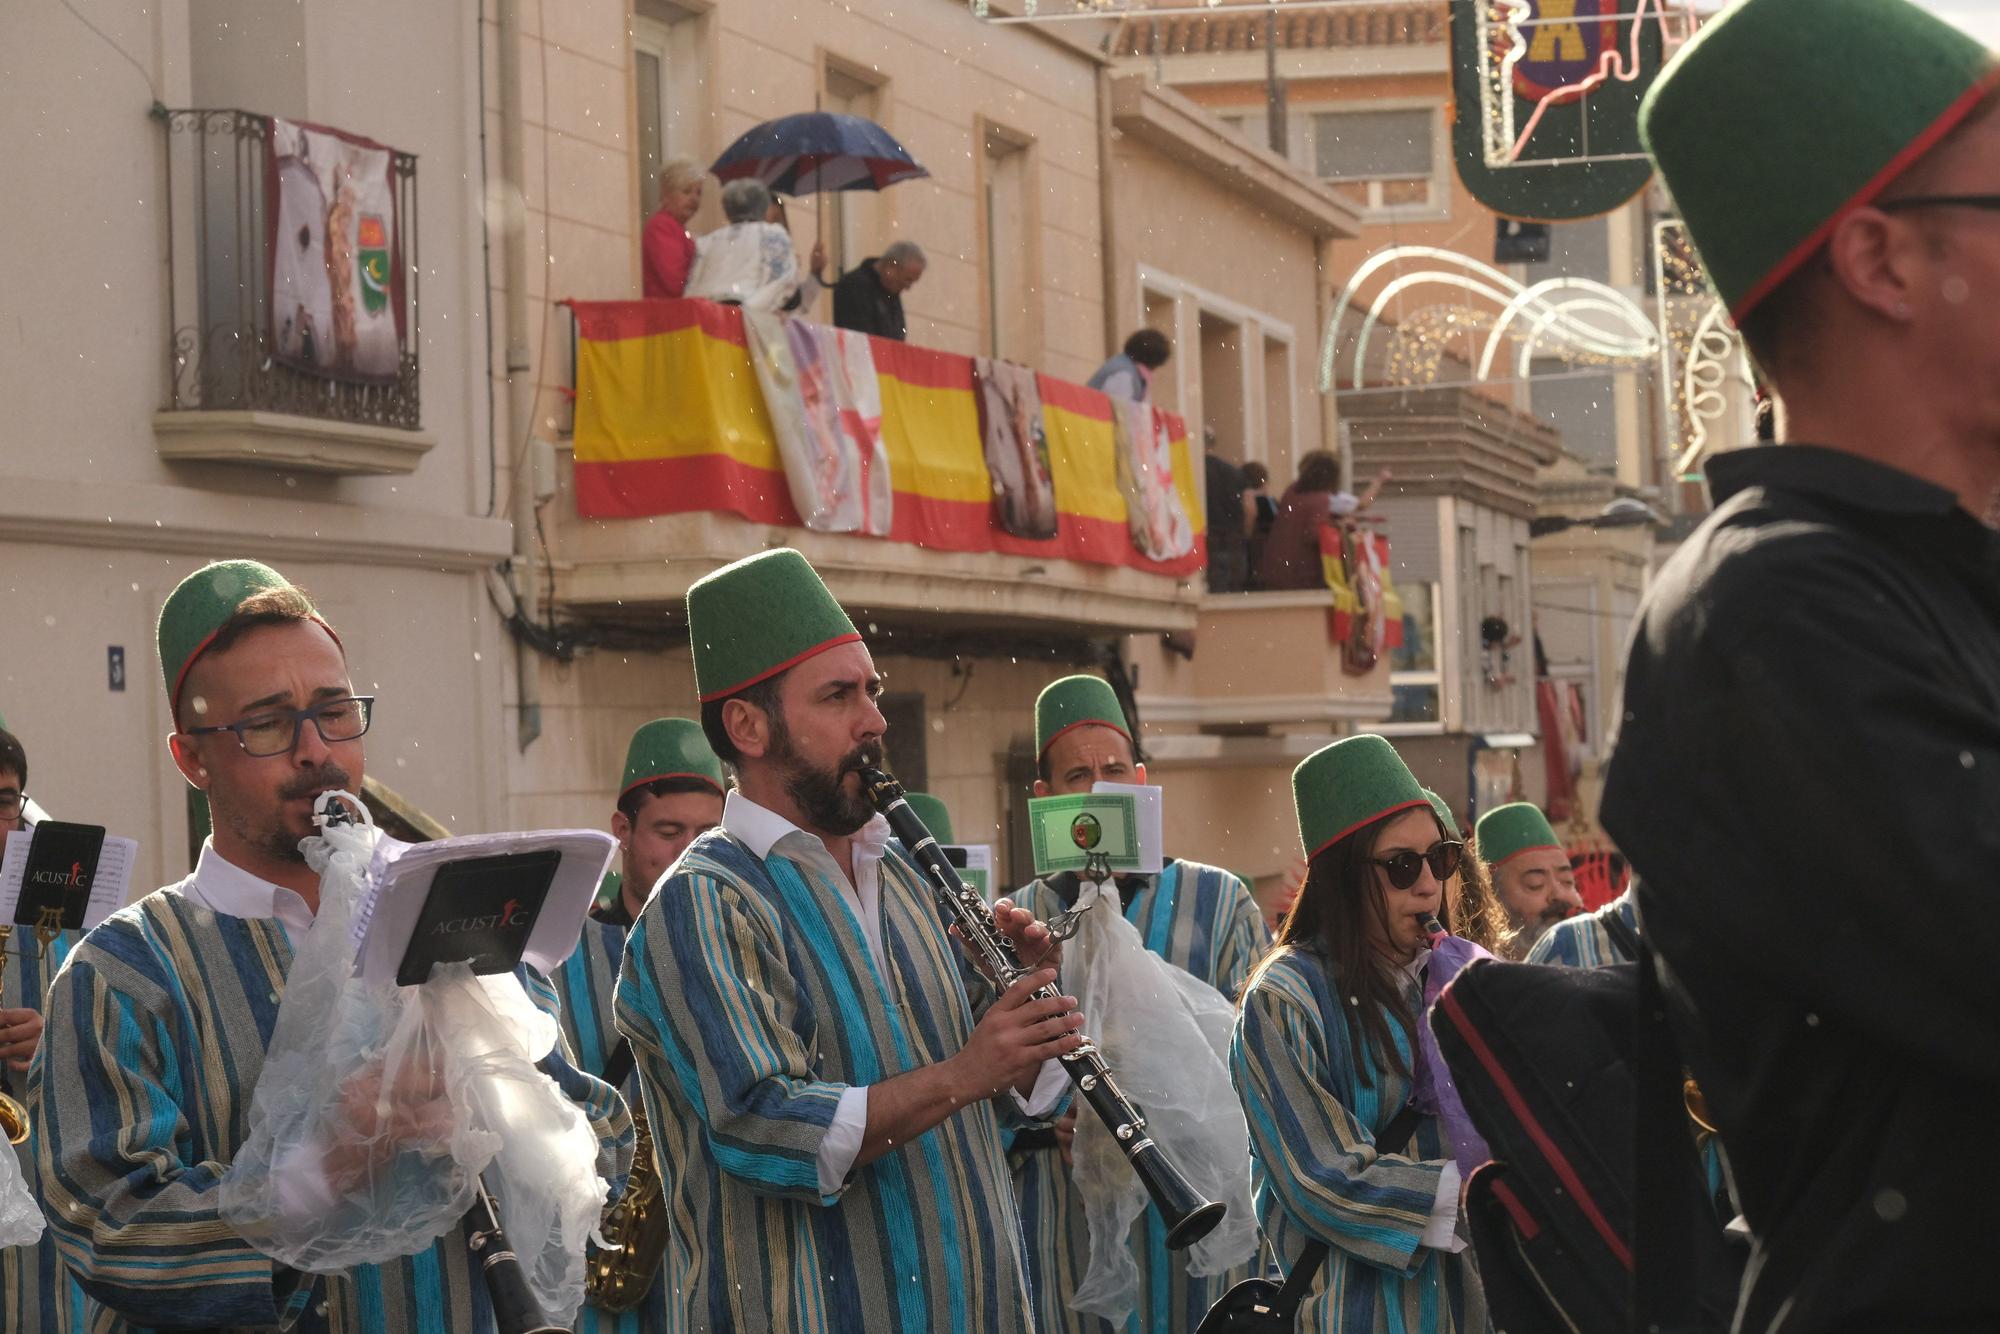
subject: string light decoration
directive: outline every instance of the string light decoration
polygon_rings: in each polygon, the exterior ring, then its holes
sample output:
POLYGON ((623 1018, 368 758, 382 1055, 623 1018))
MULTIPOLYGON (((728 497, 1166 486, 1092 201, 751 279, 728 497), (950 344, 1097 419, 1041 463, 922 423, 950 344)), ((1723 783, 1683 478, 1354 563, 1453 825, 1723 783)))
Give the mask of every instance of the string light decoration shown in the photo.
POLYGON ((1390 386, 1413 387, 1437 383, 1447 356, 1466 364, 1472 381, 1494 383, 1495 368, 1504 368, 1523 381, 1534 377, 1536 361, 1551 358, 1570 370, 1638 371, 1652 369, 1660 355, 1660 332, 1647 312, 1615 288, 1586 278, 1560 277, 1525 286, 1497 269, 1453 251, 1423 246, 1400 246, 1377 251, 1357 268, 1336 300, 1323 341, 1319 372, 1319 391, 1337 394, 1336 371, 1341 355, 1342 332, 1352 315, 1358 315, 1346 388, 1366 387, 1368 358, 1386 313, 1406 292, 1445 288, 1450 300, 1430 303, 1399 316, 1382 337, 1383 378, 1390 386), (1360 295, 1372 287, 1376 293, 1363 310, 1360 295), (1512 359, 1503 363, 1500 355, 1511 343, 1512 359))
POLYGON ((1675 474, 1683 481, 1702 481, 1702 464, 1710 449, 1713 428, 1730 418, 1754 397, 1754 380, 1747 353, 1706 274, 1686 227, 1677 219, 1665 219, 1654 223, 1653 263, 1660 338, 1660 378, 1665 431, 1675 474))

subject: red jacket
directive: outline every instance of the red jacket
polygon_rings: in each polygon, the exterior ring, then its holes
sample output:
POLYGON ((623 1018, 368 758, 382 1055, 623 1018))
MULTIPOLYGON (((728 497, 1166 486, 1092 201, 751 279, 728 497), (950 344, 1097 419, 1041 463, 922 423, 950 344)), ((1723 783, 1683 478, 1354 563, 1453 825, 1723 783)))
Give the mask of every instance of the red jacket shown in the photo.
POLYGON ((682 297, 696 254, 696 242, 681 222, 662 209, 653 215, 644 226, 642 243, 643 263, 643 295, 649 299, 682 297))

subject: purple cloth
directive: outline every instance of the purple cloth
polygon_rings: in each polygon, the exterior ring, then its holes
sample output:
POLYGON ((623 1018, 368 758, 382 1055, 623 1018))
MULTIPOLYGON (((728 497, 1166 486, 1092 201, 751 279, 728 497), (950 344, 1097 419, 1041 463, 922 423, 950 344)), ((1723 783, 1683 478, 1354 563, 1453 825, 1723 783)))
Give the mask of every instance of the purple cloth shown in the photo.
POLYGON ((1470 962, 1494 957, 1475 943, 1442 933, 1432 938, 1432 954, 1426 970, 1423 1001, 1425 1020, 1419 1023, 1416 1066, 1411 1099, 1420 1111, 1438 1116, 1462 1178, 1469 1179, 1474 1170, 1492 1158, 1489 1149, 1474 1127, 1459 1098, 1448 1066, 1443 1061, 1427 1015, 1445 986, 1470 962))

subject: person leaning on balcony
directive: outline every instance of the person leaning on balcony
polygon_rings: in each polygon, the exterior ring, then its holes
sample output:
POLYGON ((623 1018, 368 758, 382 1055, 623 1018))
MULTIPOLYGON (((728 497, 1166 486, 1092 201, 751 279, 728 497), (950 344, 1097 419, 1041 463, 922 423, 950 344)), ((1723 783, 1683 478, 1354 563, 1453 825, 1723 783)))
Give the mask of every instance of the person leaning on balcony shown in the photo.
POLYGON ((1302 456, 1297 480, 1285 492, 1262 551, 1258 573, 1259 586, 1266 590, 1315 590, 1327 587, 1321 560, 1320 533, 1331 524, 1347 522, 1374 503, 1382 487, 1393 475, 1384 467, 1360 496, 1341 489, 1339 460, 1328 450, 1313 450, 1302 456))
POLYGON ((788 231, 766 220, 774 202, 770 189, 758 179, 744 178, 728 181, 720 192, 726 225, 699 238, 697 258, 685 289, 688 297, 717 301, 759 311, 776 312, 795 302, 799 288, 799 266, 788 231))
POLYGON ((1127 338, 1120 353, 1106 360, 1087 381, 1087 387, 1136 402, 1147 401, 1152 375, 1167 363, 1171 355, 1171 342, 1164 333, 1148 328, 1136 331, 1127 338))
POLYGON ((907 325, 901 297, 923 277, 927 262, 924 252, 914 241, 899 240, 886 247, 881 256, 866 259, 839 279, 834 288, 834 324, 839 327, 898 341, 905 341, 907 325))
POLYGON ((645 225, 642 244, 643 260, 643 295, 649 299, 683 297, 696 254, 696 243, 686 226, 701 206, 706 174, 704 167, 691 159, 679 158, 668 161, 660 168, 661 206, 645 225))
POLYGON ((1753 1248, 1734 1324, 1744 1334, 2000 1330, 2000 1287, 1993 1275, 2000 1197, 1988 1148, 2000 1085, 2000 974, 1991 901, 2000 845, 2000 279, 2000 65, 1978 40, 1906 0, 1743 0, 1707 23, 1663 71, 1641 108, 1641 132, 1717 290, 1777 398, 1777 444, 1713 454, 1704 464, 1716 509, 1655 576, 1631 637, 1618 739, 1607 773, 1601 822, 1635 869, 1641 935, 1661 960, 1668 1011, 1686 1017, 1685 1052, 1724 1143, 1753 1248))

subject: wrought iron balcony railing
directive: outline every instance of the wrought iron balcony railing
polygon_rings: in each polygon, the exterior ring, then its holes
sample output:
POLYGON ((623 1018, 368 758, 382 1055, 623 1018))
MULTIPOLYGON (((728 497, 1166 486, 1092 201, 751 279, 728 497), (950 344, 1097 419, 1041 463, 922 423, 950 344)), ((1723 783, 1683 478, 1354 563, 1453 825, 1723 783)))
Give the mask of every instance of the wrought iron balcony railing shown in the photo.
POLYGON ((169 411, 250 410, 415 431, 420 427, 416 156, 391 150, 396 215, 394 260, 401 268, 387 288, 403 333, 394 377, 363 378, 328 368, 305 370, 280 358, 273 316, 273 248, 278 198, 272 163, 272 117, 234 109, 155 110, 166 131, 168 173, 169 411))

